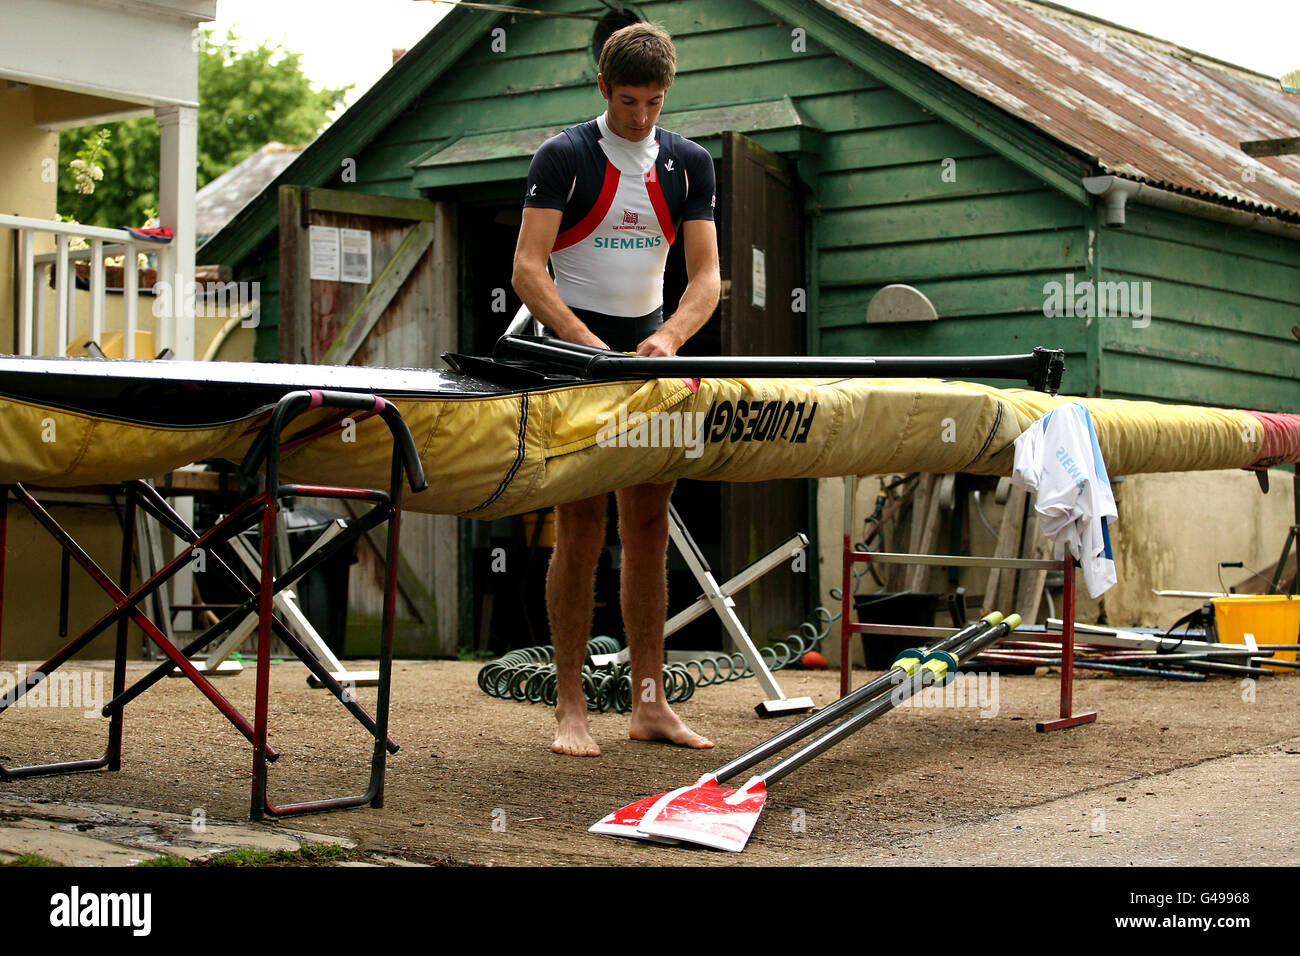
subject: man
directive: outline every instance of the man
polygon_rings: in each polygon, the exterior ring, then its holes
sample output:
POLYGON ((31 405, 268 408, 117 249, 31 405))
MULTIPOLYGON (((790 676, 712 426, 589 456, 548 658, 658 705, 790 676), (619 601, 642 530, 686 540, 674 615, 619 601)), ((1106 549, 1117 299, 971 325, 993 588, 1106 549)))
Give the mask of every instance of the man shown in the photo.
MULTIPOLYGON (((614 32, 600 51, 597 83, 608 108, 599 118, 566 130, 541 146, 531 164, 511 284, 549 334, 571 342, 653 356, 670 356, 706 322, 717 304, 721 288, 714 214, 714 172, 707 150, 655 125, 675 73, 675 50, 666 32, 642 22, 614 32), (689 281, 675 314, 663 320, 663 279, 668 246, 681 237, 689 281)), ((622 548, 621 607, 630 650, 633 686, 630 737, 640 740, 664 740, 695 749, 714 745, 689 729, 667 705, 662 680, 663 634, 667 603, 666 558, 670 485, 644 484, 616 491, 622 548)), ((547 597, 557 673, 557 735, 550 749, 559 754, 595 756, 601 751, 590 735, 581 671, 592 620, 595 569, 604 544, 606 495, 556 506, 556 545, 547 578, 547 597)))

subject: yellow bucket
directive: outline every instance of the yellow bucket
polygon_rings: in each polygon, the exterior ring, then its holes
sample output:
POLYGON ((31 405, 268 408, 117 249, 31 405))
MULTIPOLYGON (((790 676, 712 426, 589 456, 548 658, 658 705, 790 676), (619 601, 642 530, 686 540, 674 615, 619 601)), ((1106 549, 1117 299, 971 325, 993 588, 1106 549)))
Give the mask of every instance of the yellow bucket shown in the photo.
MULTIPOLYGON (((1300 642, 1300 597, 1289 597, 1285 595, 1237 595, 1212 599, 1220 641, 1224 643, 1245 644, 1244 635, 1250 633, 1257 644, 1295 644, 1300 642)), ((1273 656, 1280 660, 1297 661, 1297 651, 1277 651, 1273 656)), ((1296 669, 1272 666, 1271 670, 1294 673, 1296 669)))

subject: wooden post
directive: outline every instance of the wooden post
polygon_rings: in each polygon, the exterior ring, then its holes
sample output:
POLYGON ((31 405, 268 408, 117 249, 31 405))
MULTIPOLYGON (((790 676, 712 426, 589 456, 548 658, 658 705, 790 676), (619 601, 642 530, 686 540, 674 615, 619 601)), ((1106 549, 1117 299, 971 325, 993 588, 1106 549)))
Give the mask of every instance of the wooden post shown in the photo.
MULTIPOLYGON (((1020 556, 1022 527, 1027 496, 1023 489, 1013 486, 1007 500, 1000 525, 998 541, 993 558, 1011 558, 1020 556)), ((997 609, 1006 615, 1015 609, 1009 606, 1015 597, 1015 570, 995 567, 990 570, 985 590, 983 614, 997 609)))
POLYGON ((310 328, 311 308, 310 261, 309 238, 305 224, 302 220, 302 201, 301 188, 296 186, 281 186, 279 192, 280 217, 279 222, 280 293, 281 301, 278 335, 279 361, 293 364, 308 364, 312 362, 310 328))

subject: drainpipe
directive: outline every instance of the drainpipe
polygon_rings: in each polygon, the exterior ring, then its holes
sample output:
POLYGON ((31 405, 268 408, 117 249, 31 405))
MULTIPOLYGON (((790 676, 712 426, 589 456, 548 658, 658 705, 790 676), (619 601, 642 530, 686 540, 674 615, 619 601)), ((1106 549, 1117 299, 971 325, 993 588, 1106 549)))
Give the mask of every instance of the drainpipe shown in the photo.
POLYGON ((1269 216, 1228 207, 1111 175, 1084 177, 1081 181, 1087 192, 1102 199, 1106 205, 1106 226, 1116 228, 1126 223, 1126 206, 1130 200, 1146 205, 1220 222, 1246 230, 1256 230, 1300 241, 1300 224, 1288 223, 1269 216))

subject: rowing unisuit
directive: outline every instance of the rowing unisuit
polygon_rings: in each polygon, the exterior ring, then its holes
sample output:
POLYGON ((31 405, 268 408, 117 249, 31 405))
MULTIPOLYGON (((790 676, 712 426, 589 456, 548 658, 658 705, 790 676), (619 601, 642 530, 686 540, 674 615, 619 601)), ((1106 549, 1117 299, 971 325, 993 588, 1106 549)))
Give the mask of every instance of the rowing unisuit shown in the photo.
POLYGON ((559 232, 550 259, 560 297, 572 309, 613 318, 644 318, 658 325, 663 301, 663 275, 668 249, 686 219, 713 220, 715 181, 712 160, 706 149, 677 134, 659 128, 639 143, 614 135, 602 116, 564 131, 543 143, 532 160, 524 206, 563 210, 559 232))

